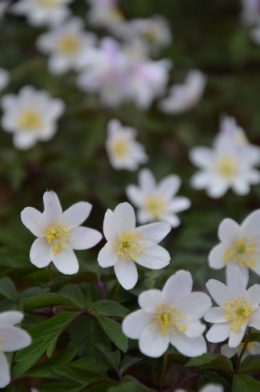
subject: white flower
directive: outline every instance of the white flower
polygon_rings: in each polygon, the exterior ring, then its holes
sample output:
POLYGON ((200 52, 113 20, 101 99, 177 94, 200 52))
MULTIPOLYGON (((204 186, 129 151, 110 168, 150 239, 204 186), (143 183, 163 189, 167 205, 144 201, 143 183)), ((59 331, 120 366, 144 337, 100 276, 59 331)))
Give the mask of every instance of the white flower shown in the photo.
POLYGON ((164 99, 160 102, 160 106, 161 110, 167 113, 172 114, 180 113, 193 107, 200 99, 205 89, 206 82, 206 78, 202 72, 194 69, 189 72, 185 80, 184 84, 177 84, 173 86, 170 90, 169 96, 164 99))
POLYGON ((192 293, 192 279, 191 274, 187 271, 181 270, 168 279, 162 291, 155 289, 149 290, 140 294, 138 300, 141 309, 134 312, 127 316, 123 321, 122 325, 123 333, 128 337, 134 339, 139 339, 139 348, 142 353, 148 356, 156 358, 161 356, 167 349, 170 343, 182 354, 191 357, 195 357, 207 352, 206 341, 202 335, 206 326, 199 321, 211 306, 211 300, 207 294, 196 292, 192 293))
POLYGON ((19 350, 28 346, 31 344, 31 339, 30 335, 19 327, 14 326, 21 322, 24 316, 20 311, 6 311, 1 313, 0 314, 0 388, 6 387, 11 381, 10 370, 10 366, 3 352, 13 352, 19 350))
POLYGON ((207 322, 214 323, 206 335, 207 340, 214 343, 221 342, 228 339, 228 347, 237 347, 241 342, 245 333, 247 326, 260 330, 260 309, 259 305, 260 301, 260 285, 255 284, 247 290, 246 290, 240 269, 235 266, 228 271, 227 278, 227 285, 211 278, 207 283, 206 286, 210 294, 219 307, 212 307, 207 313, 204 318, 207 322))
POLYGON ((227 273, 235 265, 239 267, 241 271, 245 285, 247 284, 249 276, 248 269, 250 269, 259 275, 260 275, 260 210, 256 210, 245 219, 240 226, 237 222, 229 218, 224 219, 220 224, 218 231, 218 236, 221 242, 212 249, 209 255, 209 264, 211 268, 220 269, 226 266, 227 268, 227 273))
POLYGON ((190 207, 190 200, 185 197, 174 197, 179 189, 181 182, 180 178, 176 175, 170 175, 161 180, 157 185, 151 171, 147 169, 140 170, 138 177, 139 179, 139 187, 133 185, 129 185, 126 190, 126 193, 131 202, 139 208, 138 215, 137 215, 139 223, 144 223, 157 220, 169 222, 173 228, 180 224, 180 220, 175 213, 185 210, 190 207))
POLYGON ((137 282, 138 278, 137 269, 135 263, 150 269, 161 269, 168 265, 170 260, 170 255, 164 248, 158 245, 169 232, 171 228, 169 224, 165 222, 160 222, 138 227, 136 227, 135 213, 133 207, 128 203, 120 203, 114 211, 108 210, 105 215, 103 226, 104 236, 108 242, 100 251, 98 257, 98 262, 100 266, 104 268, 114 266, 116 276, 120 284, 127 290, 132 289, 137 282))
POLYGON ((31 207, 26 207, 21 213, 21 218, 23 223, 37 238, 32 245, 30 252, 30 260, 36 267, 41 268, 48 266, 52 260, 57 269, 64 274, 74 274, 78 271, 79 267, 78 261, 73 249, 77 250, 88 249, 96 245, 101 240, 102 236, 98 231, 85 227, 80 226, 88 217, 92 207, 88 202, 79 202, 73 205, 68 209, 63 212, 57 194, 52 191, 46 191, 43 196, 44 208, 43 213, 31 207))
POLYGON ((81 19, 77 18, 71 18, 71 19, 56 27, 52 30, 40 36, 37 41, 37 47, 43 52, 52 54, 48 64, 49 71, 55 74, 62 74, 71 69, 77 71, 83 67, 87 63, 90 50, 92 49, 96 41, 95 35, 91 33, 83 32, 83 23, 81 19))
POLYGON ((22 15, 27 17, 30 24, 37 26, 39 26, 47 23, 51 25, 58 24, 64 20, 70 13, 70 9, 68 8, 68 4, 74 0, 20 0, 9 9, 15 14, 22 15))
POLYGON ((88 18, 91 25, 95 26, 107 28, 112 31, 118 27, 124 20, 124 16, 120 10, 117 6, 115 0, 88 0, 90 7, 88 18))
POLYGON ((218 198, 224 195, 230 186, 234 192, 239 195, 244 195, 249 193, 251 184, 256 184, 260 182, 260 173, 253 166, 259 163, 259 153, 252 153, 252 150, 248 148, 240 148, 233 138, 221 137, 216 140, 212 149, 205 147, 195 147, 190 152, 190 158, 193 164, 199 167, 202 170, 192 176, 191 185, 197 189, 206 189, 209 196, 214 198, 218 198))
POLYGON ((4 111, 1 121, 1 125, 6 132, 14 133, 14 146, 20 149, 27 149, 35 145, 38 140, 42 141, 46 141, 52 138, 56 131, 57 126, 55 121, 63 114, 65 106, 62 100, 51 98, 49 94, 45 91, 37 91, 34 87, 26 86, 22 88, 17 96, 10 94, 3 97, 1 101, 1 105, 4 111))
MULTIPOLYGON (((237 347, 232 348, 230 347, 226 344, 222 346, 221 347, 220 349, 221 353, 229 358, 233 357, 236 354, 240 355, 241 352, 244 347, 244 343, 240 343, 237 347)), ((246 349, 242 357, 242 360, 251 355, 259 355, 260 353, 260 343, 256 341, 252 341, 247 344, 246 349)))
MULTIPOLYGON (((223 392, 223 387, 221 385, 209 383, 210 384, 207 384, 203 387, 199 389, 199 392, 223 392)), ((187 392, 183 389, 176 389, 175 392, 187 392)))
POLYGON ((141 163, 147 162, 148 158, 146 154, 142 145, 135 140, 136 130, 130 127, 126 127, 122 126, 118 120, 113 119, 108 122, 108 134, 106 142, 106 147, 109 158, 111 164, 115 169, 119 169, 136 170, 141 163))
POLYGON ((2 68, 0 68, 0 91, 5 88, 8 84, 10 79, 10 76, 8 71, 2 68))
POLYGON ((249 25, 249 26, 254 25, 258 25, 260 22, 260 0, 241 0, 242 9, 241 18, 244 24, 249 25))

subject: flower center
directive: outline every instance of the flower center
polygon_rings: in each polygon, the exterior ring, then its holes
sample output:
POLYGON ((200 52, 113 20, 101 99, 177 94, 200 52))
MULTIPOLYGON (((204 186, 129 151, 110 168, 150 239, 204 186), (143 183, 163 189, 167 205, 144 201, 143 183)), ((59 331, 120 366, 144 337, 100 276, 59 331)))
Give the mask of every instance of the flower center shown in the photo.
POLYGON ((126 231, 121 234, 117 236, 117 242, 114 242, 113 244, 115 248, 116 252, 124 261, 127 260, 133 260, 135 261, 138 257, 138 255, 142 254, 146 250, 145 246, 146 244, 143 240, 142 234, 138 233, 134 233, 131 231, 126 231))
POLYGON ((130 145, 129 141, 125 140, 117 140, 112 147, 112 150, 115 157, 119 159, 123 159, 127 157, 129 155, 130 151, 130 145))
POLYGON ((37 111, 32 109, 29 109, 25 111, 20 118, 18 123, 19 127, 23 130, 35 130, 41 127, 42 125, 42 121, 41 117, 37 111))
POLYGON ((51 245, 54 255, 60 253, 66 248, 70 246, 70 245, 67 239, 71 237, 71 231, 67 223, 63 224, 60 224, 59 222, 55 222, 49 226, 45 229, 43 231, 48 244, 51 245))
POLYGON ((176 309, 172 308, 165 304, 161 304, 163 305, 158 306, 155 313, 154 317, 154 321, 156 325, 157 329, 157 330, 161 335, 165 335, 169 333, 172 333, 176 331, 176 329, 180 331, 180 332, 184 332, 188 329, 187 328, 182 322, 186 317, 180 312, 176 309))
POLYGON ((60 51, 61 52, 67 55, 74 55, 79 52, 79 41, 77 37, 73 35, 67 35, 63 37, 59 40, 58 47, 60 51))
POLYGON ((256 240, 252 238, 243 237, 243 238, 236 240, 231 248, 227 249, 227 250, 224 255, 224 261, 227 262, 231 261, 231 260, 236 262, 239 266, 241 268, 245 266, 251 268, 255 267, 257 260, 256 254, 257 252, 256 248, 257 244, 256 240))
POLYGON ((160 195, 154 195, 152 196, 148 196, 145 201, 145 206, 149 213, 155 218, 161 218, 159 217, 166 213, 166 203, 162 196, 160 195))
POLYGON ((41 7, 48 8, 55 8, 60 5, 60 0, 34 0, 35 4, 41 7))
POLYGON ((143 36, 149 43, 153 43, 157 41, 158 33, 158 28, 155 26, 150 26, 143 34, 143 36))
POLYGON ((246 323, 248 322, 249 316, 250 318, 252 312, 257 308, 253 306, 250 306, 247 302, 245 298, 236 298, 236 299, 232 301, 233 300, 227 301, 221 308, 227 313, 224 317, 227 321, 231 323, 231 327, 230 327, 232 331, 240 331, 241 327, 246 323))
POLYGON ((116 21, 123 21, 125 19, 123 14, 119 8, 117 7, 113 7, 112 9, 111 7, 110 13, 111 11, 111 15, 115 20, 116 21))
POLYGON ((228 179, 233 179, 237 174, 238 170, 238 166, 236 161, 233 157, 229 156, 227 156, 222 158, 221 158, 217 164, 217 170, 220 175, 228 179))

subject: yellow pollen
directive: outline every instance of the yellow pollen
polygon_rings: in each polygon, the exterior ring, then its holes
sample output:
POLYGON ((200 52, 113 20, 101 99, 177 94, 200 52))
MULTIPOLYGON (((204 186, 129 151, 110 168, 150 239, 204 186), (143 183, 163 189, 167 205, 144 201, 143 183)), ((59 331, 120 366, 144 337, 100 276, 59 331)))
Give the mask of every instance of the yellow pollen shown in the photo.
POLYGON ((21 116, 18 123, 20 129, 21 128, 23 130, 35 130, 41 127, 42 125, 42 120, 40 115, 37 111, 32 109, 29 109, 25 111, 21 116))
POLYGON ((138 257, 138 255, 142 254, 146 250, 145 246, 146 244, 143 240, 142 234, 138 233, 134 233, 131 231, 124 231, 126 232, 122 232, 122 234, 117 236, 117 241, 113 243, 115 249, 117 254, 125 261, 126 260, 133 260, 135 261, 138 257))
POLYGON ((4 341, 4 339, 2 338, 0 338, 0 343, 3 343, 4 341))
POLYGON ((232 261, 236 262, 239 266, 241 268, 245 266, 249 268, 254 268, 256 264, 257 260, 257 256, 256 255, 260 252, 256 250, 257 244, 256 239, 252 238, 243 237, 243 238, 236 240, 230 248, 228 248, 224 255, 224 261, 227 263, 232 260, 232 261))
POLYGON ((238 171, 238 167, 237 163, 233 157, 229 156, 226 156, 219 160, 219 161, 217 165, 217 170, 220 175, 228 179, 232 179, 236 176, 238 171))
POLYGON ((252 312, 257 308, 253 306, 250 306, 247 302, 245 298, 238 299, 237 297, 235 300, 230 300, 225 303, 221 308, 227 313, 224 317, 231 325, 231 327, 230 327, 232 331, 240 331, 241 327, 246 323, 248 322, 249 316, 250 318, 252 312))
POLYGON ((123 21, 125 19, 123 14, 119 8, 117 7, 113 7, 111 10, 111 14, 115 19, 117 21, 123 21))
POLYGON ((154 316, 154 321, 156 325, 157 329, 157 330, 161 335, 165 335, 169 333, 174 333, 176 334, 178 329, 181 332, 186 332, 187 328, 182 322, 186 317, 180 312, 176 309, 172 308, 165 304, 161 304, 163 305, 158 306, 156 310, 156 312, 154 316))
POLYGON ((67 55, 74 55, 78 53, 80 48, 79 41, 77 37, 73 35, 67 35, 63 37, 59 40, 58 47, 60 51, 61 52, 67 55))
POLYGON ((61 1, 59 0, 34 0, 34 3, 37 3, 35 4, 41 7, 48 8, 55 8, 60 5, 61 1))
POLYGON ((159 32, 157 26, 153 25, 155 26, 152 26, 143 33, 143 37, 150 43, 153 43, 157 41, 158 34, 159 32))
POLYGON ((166 207, 166 203, 164 199, 161 195, 154 195, 152 196, 148 196, 145 201, 145 206, 148 211, 153 217, 157 219, 161 217, 162 215, 166 213, 167 208, 166 207))
POLYGON ((119 159, 123 159, 129 155, 130 151, 130 144, 128 140, 117 140, 112 147, 112 151, 115 157, 119 159))
POLYGON ((60 224, 59 222, 55 222, 49 226, 45 229, 43 231, 48 244, 51 245, 54 255, 60 253, 66 248, 71 246, 67 239, 71 237, 71 231, 67 223, 63 224, 60 224))

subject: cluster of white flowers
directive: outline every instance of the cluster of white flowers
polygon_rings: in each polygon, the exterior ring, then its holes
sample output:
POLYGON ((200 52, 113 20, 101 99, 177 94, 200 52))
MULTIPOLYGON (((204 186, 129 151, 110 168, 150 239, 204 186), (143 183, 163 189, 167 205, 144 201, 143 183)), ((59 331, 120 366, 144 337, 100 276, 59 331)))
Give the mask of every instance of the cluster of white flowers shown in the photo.
POLYGON ((258 0, 241 0, 241 4, 242 8, 241 17, 242 22, 250 28, 250 35, 252 39, 255 43, 260 44, 260 1, 258 0))

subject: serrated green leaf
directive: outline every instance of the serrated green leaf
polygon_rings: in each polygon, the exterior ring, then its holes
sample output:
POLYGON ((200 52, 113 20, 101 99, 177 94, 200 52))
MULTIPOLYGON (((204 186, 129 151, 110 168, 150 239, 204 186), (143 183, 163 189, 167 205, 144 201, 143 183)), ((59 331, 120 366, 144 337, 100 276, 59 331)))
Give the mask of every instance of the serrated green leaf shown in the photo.
POLYGON ((20 294, 19 299, 23 301, 27 300, 30 298, 38 297, 49 293, 49 289, 45 288, 37 287, 31 287, 25 290, 21 293, 20 294))
POLYGON ((120 360, 120 352, 118 351, 114 352, 110 352, 103 347, 103 346, 96 344, 95 343, 95 347, 103 359, 114 369, 115 369, 117 373, 118 371, 120 360))
POLYGON ((125 376, 120 384, 117 386, 109 388, 107 392, 150 392, 150 389, 143 385, 137 380, 134 378, 130 376, 125 376))
POLYGON ((198 357, 190 359, 186 365, 188 367, 202 368, 204 369, 208 368, 209 369, 221 369, 229 371, 233 371, 233 365, 231 361, 226 357, 220 354, 219 354, 207 353, 209 354, 204 354, 198 357))
POLYGON ((61 296, 53 293, 48 293, 50 294, 45 294, 38 297, 31 298, 23 302, 23 306, 25 311, 44 308, 44 307, 53 306, 62 306, 60 305, 67 306, 75 306, 73 302, 68 299, 61 296))
POLYGON ((126 370, 127 370, 135 364, 141 361, 141 358, 136 357, 132 357, 128 355, 126 355, 123 359, 120 365, 120 372, 122 376, 126 370))
POLYGON ((233 381, 232 388, 232 392, 255 392, 260 390, 260 381, 258 381, 247 375, 243 375, 241 374, 239 375, 235 375, 233 381))
POLYGON ((59 293, 60 295, 68 299, 78 306, 83 309, 86 307, 86 302, 84 294, 83 294, 78 285, 74 284, 70 284, 65 286, 59 291, 59 293))
POLYGON ((0 279, 0 294, 2 294, 4 296, 9 299, 16 300, 17 298, 17 293, 14 285, 12 281, 8 277, 4 277, 0 279))
POLYGON ((118 317, 122 317, 122 318, 128 313, 128 309, 118 303, 114 301, 106 300, 102 300, 95 302, 89 309, 90 312, 95 311, 98 315, 105 316, 118 317))
POLYGON ((111 340, 118 348, 124 352, 126 352, 128 348, 128 341, 127 337, 123 334, 120 324, 113 320, 107 317, 103 316, 99 316, 98 319, 99 322, 104 331, 111 340))
POLYGON ((85 386, 95 382, 97 382, 107 377, 105 377, 105 376, 96 372, 87 370, 88 369, 82 369, 72 364, 68 365, 62 365, 53 367, 53 372, 58 375, 62 377, 62 379, 67 379, 73 381, 77 381, 77 382, 82 384, 85 386))

